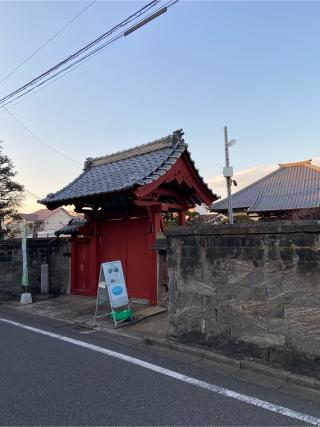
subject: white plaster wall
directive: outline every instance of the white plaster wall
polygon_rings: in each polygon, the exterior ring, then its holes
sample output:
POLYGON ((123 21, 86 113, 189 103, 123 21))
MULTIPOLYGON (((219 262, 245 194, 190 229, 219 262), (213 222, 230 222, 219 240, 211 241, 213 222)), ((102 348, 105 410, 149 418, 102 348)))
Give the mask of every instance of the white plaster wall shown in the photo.
POLYGON ((49 217, 45 220, 45 226, 44 231, 48 231, 52 230, 55 231, 59 229, 68 223, 72 217, 72 216, 67 213, 63 210, 59 210, 55 212, 49 217))

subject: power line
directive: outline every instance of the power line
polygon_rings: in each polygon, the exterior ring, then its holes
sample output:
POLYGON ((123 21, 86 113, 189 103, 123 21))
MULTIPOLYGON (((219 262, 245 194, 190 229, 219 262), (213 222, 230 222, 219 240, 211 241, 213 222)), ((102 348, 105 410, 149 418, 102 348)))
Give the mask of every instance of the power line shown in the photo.
MULTIPOLYGON (((167 8, 178 2, 180 0, 172 0, 167 2, 165 6, 158 10, 154 13, 149 15, 145 18, 121 33, 117 35, 112 39, 107 41, 101 46, 92 51, 88 54, 62 70, 61 73, 57 73, 44 81, 44 83, 56 77, 53 81, 51 81, 44 86, 37 90, 36 92, 55 82, 57 80, 62 77, 89 60, 90 58, 95 56, 102 50, 103 50, 116 41, 121 37, 126 36, 130 34, 148 22, 165 12, 167 8)), ((11 101, 1 106, 13 118, 18 122, 21 127, 22 127, 42 145, 67 159, 77 164, 83 164, 78 161, 66 155, 60 151, 48 144, 39 137, 29 128, 13 113, 6 107, 7 104, 14 101, 29 92, 30 90, 28 92, 15 98, 11 101)), ((154 2, 152 2, 145 6, 145 8, 152 3, 156 4, 161 0, 157 0, 154 2)))
POLYGON ((143 8, 133 14, 94 41, 84 47, 55 66, 40 75, 8 95, 0 99, 0 103, 4 104, 0 108, 5 106, 24 96, 38 87, 68 71, 75 68, 79 65, 105 48, 122 37, 126 36, 157 17, 168 10, 168 8, 180 0, 169 0, 164 6, 160 8, 154 13, 149 14, 146 18, 142 19, 124 31, 116 35, 111 39, 106 41, 101 45, 92 50, 89 50, 97 44, 114 33, 115 31, 140 17, 157 4, 158 4, 160 0, 154 0, 143 8), (66 66, 62 69, 58 70, 65 64, 66 66), (71 61, 73 61, 71 64, 67 65, 66 64, 71 61), (48 76, 55 71, 57 72, 50 76, 48 76))
POLYGON ((11 117, 15 119, 19 124, 22 127, 37 141, 48 149, 65 158, 73 162, 73 163, 82 165, 82 163, 66 155, 60 151, 48 144, 39 137, 29 128, 13 113, 6 107, 3 107, 11 117))
POLYGON ((41 197, 28 190, 25 188, 24 187, 24 191, 34 198, 34 199, 39 200, 41 199, 41 197))
POLYGON ((64 25, 55 33, 41 45, 30 55, 17 66, 13 69, 1 80, 0 79, 0 84, 4 82, 5 81, 18 70, 41 50, 53 40, 60 34, 69 26, 83 14, 98 0, 93 0, 84 8, 78 13, 69 21, 64 25))
MULTIPOLYGON (((39 88, 34 90, 33 92, 28 95, 21 97, 22 99, 18 100, 19 97, 15 98, 12 102, 17 101, 10 107, 14 107, 29 98, 33 96, 42 90, 54 83, 61 78, 68 74, 72 71, 76 69, 88 61, 91 57, 89 57, 82 62, 57 77, 45 84, 39 88)), ((4 107, 8 104, 4 104, 3 106, 0 105, 0 114, 5 113, 4 107), (3 108, 4 109, 2 111, 1 108, 3 108)), ((92 58, 96 56, 99 52, 98 52, 93 55, 92 56, 92 58)), ((107 48, 110 45, 103 47, 103 50, 107 48)))
MULTIPOLYGON (((68 74, 72 71, 78 68, 89 60, 91 57, 89 57, 62 74, 61 74, 52 80, 38 88, 39 89, 35 88, 35 90, 27 96, 27 92, 25 95, 17 97, 12 101, 0 106, 0 114, 5 113, 5 106, 13 101, 15 103, 10 107, 14 107, 29 98, 33 96, 42 90, 54 83, 61 78, 68 74), (19 98, 23 98, 19 100, 18 101, 19 98)), ((109 43, 107 47, 106 45, 102 50, 103 50, 107 49, 106 48, 111 45, 109 43)), ((92 55, 92 58, 94 57, 100 52, 96 52, 96 53, 92 55)))
POLYGON ((135 19, 143 14, 148 10, 156 5, 160 0, 153 0, 145 6, 106 32, 74 53, 70 55, 66 58, 22 86, 0 100, 1 103, 5 102, 8 99, 21 92, 53 72, 67 63, 71 61, 91 48, 98 43, 99 43, 107 37, 114 33, 115 31, 123 26, 128 24, 131 20, 135 19))

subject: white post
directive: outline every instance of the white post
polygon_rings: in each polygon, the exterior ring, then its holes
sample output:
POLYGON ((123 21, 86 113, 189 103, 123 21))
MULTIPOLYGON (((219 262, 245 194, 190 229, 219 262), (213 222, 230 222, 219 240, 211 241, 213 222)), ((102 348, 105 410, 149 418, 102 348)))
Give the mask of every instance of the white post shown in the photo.
POLYGON ((21 294, 20 303, 21 304, 27 304, 32 303, 32 298, 31 293, 28 292, 28 288, 29 284, 28 279, 28 272, 27 251, 27 245, 26 226, 25 221, 24 219, 21 225, 21 233, 22 255, 22 271, 23 269, 22 276, 22 285, 24 288, 24 293, 21 294))
POLYGON ((233 216, 232 203, 231 184, 231 180, 232 174, 231 169, 229 163, 229 144, 227 131, 227 127, 225 125, 224 129, 224 133, 225 155, 225 171, 224 176, 226 177, 227 189, 228 210, 229 222, 231 224, 233 224, 233 216))

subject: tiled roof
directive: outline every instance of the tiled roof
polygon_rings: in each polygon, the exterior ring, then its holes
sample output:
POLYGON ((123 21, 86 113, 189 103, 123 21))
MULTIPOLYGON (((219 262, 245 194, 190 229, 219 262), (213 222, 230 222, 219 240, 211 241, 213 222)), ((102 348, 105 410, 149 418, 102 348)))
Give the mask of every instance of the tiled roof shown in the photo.
MULTIPOLYGON (((271 211, 290 210, 320 207, 320 168, 311 164, 311 160, 307 160, 302 162, 280 164, 278 169, 232 195, 232 207, 235 209, 244 209, 250 212, 260 212, 271 211)), ((214 211, 225 211, 228 209, 227 202, 227 198, 213 204, 211 208, 214 211)))
POLYGON ((224 219, 226 216, 221 213, 215 213, 217 214, 211 213, 213 214, 208 214, 198 215, 192 218, 188 219, 187 224, 188 225, 203 225, 218 224, 222 224, 224 219))
POLYGON ((41 209, 34 212, 34 215, 36 215, 36 220, 39 221, 44 221, 49 217, 56 211, 60 208, 57 209, 57 210, 51 211, 47 209, 41 209))
POLYGON ((22 218, 28 221, 45 221, 45 220, 56 212, 60 210, 64 211, 64 212, 70 216, 71 219, 72 215, 64 209, 60 207, 54 210, 42 209, 36 211, 32 213, 24 214, 26 213, 19 214, 22 218))
POLYGON ((21 213, 19 214, 24 220, 29 221, 36 221, 37 219, 37 215, 34 213, 21 213))
POLYGON ((84 197, 117 192, 130 189, 136 186, 143 186, 151 183, 167 172, 188 148, 183 138, 183 132, 179 129, 168 136, 150 143, 146 144, 110 155, 93 159, 89 158, 85 163, 83 173, 68 185, 54 194, 50 194, 39 202, 48 205, 58 203, 70 203, 84 197))
POLYGON ((80 229, 85 225, 88 223, 87 219, 81 218, 75 218, 70 220, 67 224, 58 230, 53 233, 57 236, 62 235, 60 234, 66 235, 70 235, 77 234, 80 229))

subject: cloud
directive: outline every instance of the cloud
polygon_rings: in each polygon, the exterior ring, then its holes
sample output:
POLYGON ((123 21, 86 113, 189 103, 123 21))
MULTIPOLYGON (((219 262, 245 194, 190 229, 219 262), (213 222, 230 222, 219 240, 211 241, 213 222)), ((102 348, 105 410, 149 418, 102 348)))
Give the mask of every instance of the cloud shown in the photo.
MULTIPOLYGON (((232 186, 232 192, 235 193, 245 187, 263 177, 272 172, 278 168, 278 164, 271 165, 257 166, 252 168, 244 169, 234 173, 234 178, 237 182, 237 187, 232 186)), ((207 180, 208 184, 212 190, 223 198, 227 195, 225 178, 221 175, 207 180)), ((320 157, 316 157, 312 159, 312 164, 320 166, 320 157)))

